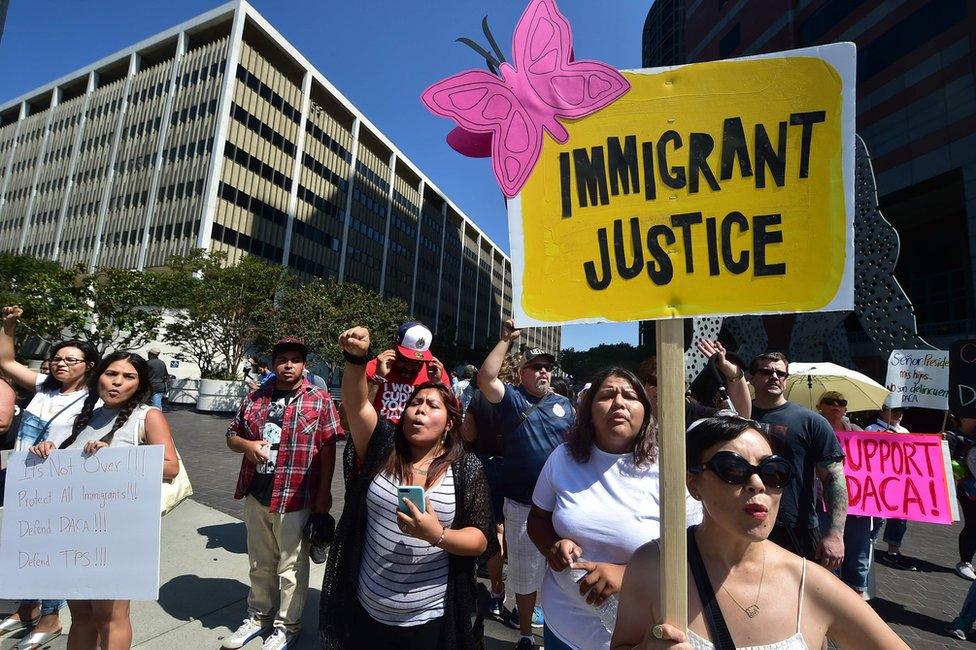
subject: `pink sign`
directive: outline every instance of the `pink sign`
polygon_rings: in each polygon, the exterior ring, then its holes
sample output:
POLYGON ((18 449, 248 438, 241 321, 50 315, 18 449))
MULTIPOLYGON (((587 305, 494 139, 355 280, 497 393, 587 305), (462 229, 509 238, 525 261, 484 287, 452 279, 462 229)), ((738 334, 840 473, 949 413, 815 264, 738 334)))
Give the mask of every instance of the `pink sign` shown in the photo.
POLYGON ((836 433, 845 453, 844 466, 849 497, 849 514, 903 519, 930 523, 951 524, 953 520, 953 491, 947 479, 951 474, 947 469, 948 457, 943 452, 942 437, 938 434, 905 434, 857 431, 836 433))

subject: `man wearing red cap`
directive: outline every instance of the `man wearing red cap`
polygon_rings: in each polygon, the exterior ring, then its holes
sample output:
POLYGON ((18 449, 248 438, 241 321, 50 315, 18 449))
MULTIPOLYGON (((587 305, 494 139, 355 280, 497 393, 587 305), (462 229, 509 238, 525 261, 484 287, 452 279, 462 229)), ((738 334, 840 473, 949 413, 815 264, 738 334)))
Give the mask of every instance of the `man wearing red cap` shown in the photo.
POLYGON ((264 641, 263 650, 284 650, 298 634, 308 585, 309 549, 303 533, 310 515, 328 515, 332 504, 331 485, 335 462, 335 443, 341 433, 338 416, 328 390, 313 386, 303 375, 308 350, 303 341, 287 336, 276 343, 272 353, 274 378, 247 395, 227 432, 227 447, 244 455, 234 498, 245 499, 245 519, 251 583, 248 598, 248 615, 241 626, 224 641, 224 648, 239 648, 273 627, 273 633, 264 641))
POLYGON ((440 362, 430 352, 432 337, 430 330, 421 323, 411 321, 400 326, 395 338, 395 349, 385 351, 366 364, 367 379, 377 385, 377 390, 372 402, 378 413, 395 424, 399 422, 401 414, 415 387, 430 381, 440 381, 450 388, 450 381, 440 362))

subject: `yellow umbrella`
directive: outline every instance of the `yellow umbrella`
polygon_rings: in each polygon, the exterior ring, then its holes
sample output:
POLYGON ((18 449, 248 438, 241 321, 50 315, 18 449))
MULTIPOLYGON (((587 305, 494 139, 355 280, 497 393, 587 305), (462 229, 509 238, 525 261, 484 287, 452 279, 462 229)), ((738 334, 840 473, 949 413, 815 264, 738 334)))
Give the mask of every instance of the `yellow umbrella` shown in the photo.
POLYGON ((794 362, 789 364, 789 373, 783 395, 790 401, 815 410, 820 398, 825 392, 834 391, 841 393, 848 402, 847 410, 852 411, 878 410, 890 393, 889 390, 862 373, 829 362, 815 363, 794 362))

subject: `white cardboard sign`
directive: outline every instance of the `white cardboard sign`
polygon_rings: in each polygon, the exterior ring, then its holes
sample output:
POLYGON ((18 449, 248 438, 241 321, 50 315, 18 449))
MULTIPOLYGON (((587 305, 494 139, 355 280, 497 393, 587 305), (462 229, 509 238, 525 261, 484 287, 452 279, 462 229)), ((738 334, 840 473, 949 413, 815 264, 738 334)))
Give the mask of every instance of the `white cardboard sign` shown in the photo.
POLYGON ((916 407, 943 410, 948 410, 949 356, 948 351, 936 350, 893 350, 889 357, 886 378, 886 387, 891 391, 890 404, 893 408, 911 408, 916 407))
POLYGON ((9 455, 0 543, 0 599, 105 599, 156 600, 159 588, 160 519, 163 451, 161 444, 134 447, 106 448, 87 456, 80 450, 54 451, 46 461, 24 451, 9 455))

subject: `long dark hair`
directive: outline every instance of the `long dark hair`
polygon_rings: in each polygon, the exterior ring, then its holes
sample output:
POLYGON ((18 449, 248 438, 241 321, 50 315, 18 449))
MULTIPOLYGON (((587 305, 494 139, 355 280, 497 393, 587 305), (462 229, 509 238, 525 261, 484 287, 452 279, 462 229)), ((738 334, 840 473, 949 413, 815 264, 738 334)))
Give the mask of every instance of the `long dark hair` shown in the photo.
MULTIPOLYGON (((435 458, 428 468, 424 488, 428 489, 443 470, 460 459, 464 452, 460 429, 462 414, 460 405, 452 391, 442 383, 430 381, 417 386, 406 403, 405 410, 422 390, 435 390, 439 392, 448 414, 448 427, 444 434, 443 452, 435 458)), ((403 414, 395 428, 394 445, 386 462, 382 467, 383 471, 395 477, 398 482, 402 482, 410 465, 412 456, 408 442, 403 430, 403 414)))
POLYGON ((88 380, 88 395, 84 402, 82 410, 75 419, 71 436, 60 445, 62 449, 69 447, 90 422, 95 406, 99 398, 98 391, 98 381, 110 365, 118 361, 126 361, 134 367, 138 375, 139 383, 137 390, 121 407, 109 432, 100 440, 110 445, 115 432, 123 426, 136 408, 147 401, 151 393, 148 362, 138 354, 123 351, 119 351, 108 355, 102 359, 96 370, 88 380))
MULTIPOLYGON (((73 339, 59 342, 52 349, 47 357, 52 358, 62 349, 72 347, 80 350, 83 356, 86 367, 85 377, 86 381, 90 379, 100 361, 100 356, 97 350, 92 344, 87 341, 73 339)), ((40 387, 41 391, 60 390, 62 387, 62 382, 55 377, 53 373, 48 373, 40 387)))
POLYGON ((651 411, 651 405, 643 386, 639 379, 627 369, 617 366, 613 366, 598 371, 591 379, 591 388, 585 392, 579 404, 575 422, 567 433, 566 442, 569 453, 576 462, 585 464, 589 460, 596 435, 592 414, 593 401, 605 381, 611 377, 618 377, 629 381, 644 409, 644 418, 640 429, 635 438, 633 450, 634 465, 641 466, 656 462, 658 449, 657 434, 657 423, 651 411))

